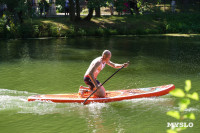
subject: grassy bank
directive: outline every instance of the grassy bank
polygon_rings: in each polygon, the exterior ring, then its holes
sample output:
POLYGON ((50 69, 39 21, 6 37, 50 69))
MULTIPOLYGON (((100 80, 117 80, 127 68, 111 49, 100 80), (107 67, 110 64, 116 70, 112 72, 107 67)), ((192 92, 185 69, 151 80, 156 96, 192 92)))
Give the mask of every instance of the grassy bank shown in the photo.
POLYGON ((25 20, 24 24, 20 25, 16 25, 12 24, 8 25, 7 26, 3 24, 3 20, 0 21, 0 38, 19 38, 42 37, 57 37, 80 36, 97 36, 120 35, 134 35, 157 34, 176 33, 193 34, 200 33, 200 13, 186 14, 181 14, 153 14, 134 16, 104 16, 100 18, 95 17, 89 22, 85 21, 75 22, 70 22, 68 17, 46 18, 36 18, 25 20))

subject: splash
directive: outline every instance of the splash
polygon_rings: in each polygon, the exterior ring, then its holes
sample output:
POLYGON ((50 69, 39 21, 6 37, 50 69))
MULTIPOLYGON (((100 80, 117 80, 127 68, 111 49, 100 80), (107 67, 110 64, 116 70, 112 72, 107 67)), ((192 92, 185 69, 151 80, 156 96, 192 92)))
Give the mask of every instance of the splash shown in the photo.
POLYGON ((32 94, 36 94, 34 93, 30 93, 26 91, 8 90, 10 89, 0 89, 0 111, 15 110, 15 111, 20 109, 21 108, 22 108, 24 103, 27 102, 27 96, 32 94))
POLYGON ((37 93, 30 93, 26 91, 19 91, 15 90, 3 89, 0 88, 0 96, 3 95, 24 95, 35 94, 37 93))
POLYGON ((101 110, 108 107, 109 106, 103 103, 94 103, 84 106, 82 104, 76 103, 54 103, 49 101, 45 102, 40 101, 28 102, 27 100, 28 96, 35 95, 39 95, 36 93, 32 93, 25 91, 21 91, 5 89, 0 89, 0 111, 11 111, 17 113, 26 113, 42 115, 49 114, 63 114, 65 115, 70 113, 71 112, 76 112, 80 113, 81 112, 85 112, 89 111, 92 114, 96 115, 100 114, 101 110))
POLYGON ((141 98, 135 99, 124 101, 125 102, 131 102, 132 106, 133 105, 132 107, 136 106, 140 106, 139 105, 146 108, 151 107, 158 107, 158 105, 167 106, 167 107, 169 106, 173 106, 174 101, 173 98, 163 97, 151 97, 149 98, 141 98))
POLYGON ((38 102, 28 102, 27 100, 28 96, 37 94, 35 93, 30 93, 26 91, 21 91, 5 89, 0 89, 0 111, 9 111, 17 113, 32 113, 39 114, 44 115, 42 114, 55 113, 57 111, 56 108, 56 104, 48 102, 44 103, 38 102))
MULTIPOLYGON (((186 112, 199 112, 200 110, 198 108, 192 107, 188 107, 188 108, 183 111, 186 112)), ((173 108, 168 108, 168 111, 173 110, 179 110, 179 107, 171 107, 173 108)))

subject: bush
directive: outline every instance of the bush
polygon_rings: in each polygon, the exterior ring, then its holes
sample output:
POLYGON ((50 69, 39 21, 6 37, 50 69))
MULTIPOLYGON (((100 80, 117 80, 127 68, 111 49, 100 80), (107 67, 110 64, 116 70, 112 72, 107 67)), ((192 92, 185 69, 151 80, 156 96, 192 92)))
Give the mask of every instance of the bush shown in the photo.
POLYGON ((34 37, 34 29, 32 25, 26 24, 22 24, 24 25, 19 26, 20 37, 23 38, 27 38, 34 37))
POLYGON ((59 37, 60 36, 59 32, 59 28, 51 24, 49 24, 47 25, 48 29, 48 36, 55 37, 59 37))
POLYGON ((39 25, 33 25, 33 30, 34 32, 33 33, 34 37, 39 37, 39 31, 40 33, 39 29, 39 25))
POLYGON ((39 26, 39 36, 42 37, 48 37, 48 30, 49 30, 47 25, 46 24, 42 24, 42 22, 39 26))
POLYGON ((4 18, 0 18, 0 38, 5 38, 5 32, 6 28, 5 30, 6 26, 6 20, 4 18))

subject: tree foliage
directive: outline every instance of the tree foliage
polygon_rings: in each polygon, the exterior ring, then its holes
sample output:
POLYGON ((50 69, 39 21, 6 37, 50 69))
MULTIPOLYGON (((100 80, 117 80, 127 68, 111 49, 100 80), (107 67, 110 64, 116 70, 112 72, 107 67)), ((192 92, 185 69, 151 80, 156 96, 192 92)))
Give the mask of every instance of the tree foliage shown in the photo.
POLYGON ((13 20, 15 17, 15 20, 18 20, 19 19, 20 22, 22 22, 24 18, 31 17, 32 17, 33 12, 32 7, 32 2, 29 0, 28 1, 24 0, 0 0, 0 3, 8 5, 7 6, 6 16, 9 18, 14 17, 13 20), (18 19, 16 19, 17 17, 18 19))
POLYGON ((112 2, 112 0, 88 0, 87 7, 90 8, 95 8, 93 9, 100 7, 106 7, 107 6, 107 2, 112 2))

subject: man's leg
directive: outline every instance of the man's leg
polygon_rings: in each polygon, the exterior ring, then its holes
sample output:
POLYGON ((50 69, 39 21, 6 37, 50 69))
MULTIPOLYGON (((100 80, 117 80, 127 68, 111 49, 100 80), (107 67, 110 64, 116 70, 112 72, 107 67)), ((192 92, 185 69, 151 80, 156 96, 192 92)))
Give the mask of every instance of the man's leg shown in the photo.
POLYGON ((85 98, 89 96, 93 91, 90 91, 92 90, 88 87, 80 86, 79 91, 78 90, 79 96, 80 94, 82 98, 85 98))
POLYGON ((69 7, 67 7, 67 15, 69 15, 69 7))
MULTIPOLYGON (((105 93, 105 89, 102 85, 100 88, 98 88, 97 92, 94 94, 96 97, 103 98, 107 95, 105 93)), ((102 84, 97 80, 96 80, 99 86, 100 85, 102 84)), ((93 89, 96 90, 96 88, 93 89)))
MULTIPOLYGON (((97 91, 98 92, 94 93, 94 96, 101 98, 104 98, 106 96, 105 89, 102 85, 97 91)), ((79 93, 83 98, 84 96, 84 94, 87 93, 88 94, 94 92, 92 91, 91 91, 89 87, 80 86, 79 93)), ((96 90, 96 88, 92 89, 95 90, 96 90)))
POLYGON ((80 95, 82 96, 80 97, 85 97, 84 94, 88 93, 86 94, 92 93, 92 91, 94 87, 94 86, 91 81, 90 78, 86 77, 84 77, 84 81, 86 84, 87 85, 90 87, 85 87, 81 85, 78 92, 79 94, 80 95))
POLYGON ((105 92, 105 88, 102 86, 101 86, 94 95, 95 95, 96 97, 103 98, 106 96, 105 92))
MULTIPOLYGON (((84 81, 89 87, 80 86, 80 89, 78 90, 81 90, 84 94, 84 90, 86 92, 92 92, 96 89, 94 85, 90 79, 91 78, 86 77, 85 76, 84 81)), ((103 98, 104 96, 105 98, 105 88, 102 86, 101 86, 94 95, 94 96, 103 98)), ((99 86, 100 84, 100 83, 97 79, 96 81, 99 86)))

